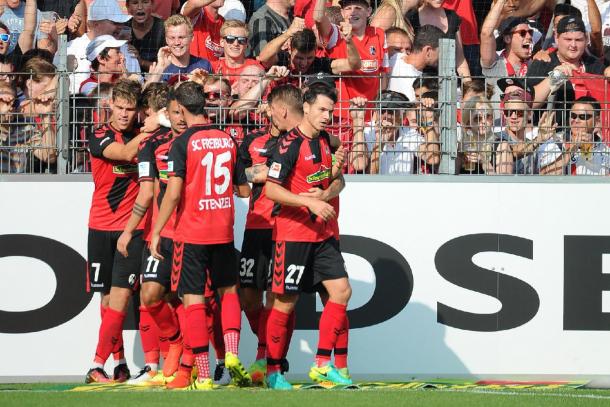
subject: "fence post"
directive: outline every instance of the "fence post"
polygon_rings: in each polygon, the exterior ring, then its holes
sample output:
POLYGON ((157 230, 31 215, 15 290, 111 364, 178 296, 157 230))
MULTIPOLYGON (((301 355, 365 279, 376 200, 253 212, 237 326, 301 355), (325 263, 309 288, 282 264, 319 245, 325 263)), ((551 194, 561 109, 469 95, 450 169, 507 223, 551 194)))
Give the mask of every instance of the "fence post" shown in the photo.
POLYGON ((67 64, 67 34, 61 34, 58 40, 58 63, 57 68, 59 77, 58 84, 57 126, 57 144, 59 149, 58 160, 58 174, 65 174, 69 172, 68 167, 70 150, 69 148, 70 144, 69 101, 69 74, 67 64))
POLYGON ((439 173, 444 174, 456 174, 457 144, 457 92, 456 59, 455 40, 451 39, 441 39, 439 46, 439 73, 440 81, 439 85, 440 131, 441 150, 442 152, 439 173))

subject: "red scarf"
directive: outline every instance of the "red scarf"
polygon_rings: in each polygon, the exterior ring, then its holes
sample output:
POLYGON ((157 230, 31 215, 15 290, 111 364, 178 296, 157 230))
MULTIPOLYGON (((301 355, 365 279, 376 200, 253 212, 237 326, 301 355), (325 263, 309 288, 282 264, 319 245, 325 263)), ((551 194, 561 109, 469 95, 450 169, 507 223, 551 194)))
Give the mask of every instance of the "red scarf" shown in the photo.
POLYGON ((502 51, 501 57, 505 60, 504 61, 506 66, 507 74, 508 76, 513 77, 517 76, 518 77, 525 77, 527 73, 528 69, 528 65, 527 62, 521 62, 521 66, 517 75, 513 66, 509 61, 507 57, 507 53, 506 50, 502 51))

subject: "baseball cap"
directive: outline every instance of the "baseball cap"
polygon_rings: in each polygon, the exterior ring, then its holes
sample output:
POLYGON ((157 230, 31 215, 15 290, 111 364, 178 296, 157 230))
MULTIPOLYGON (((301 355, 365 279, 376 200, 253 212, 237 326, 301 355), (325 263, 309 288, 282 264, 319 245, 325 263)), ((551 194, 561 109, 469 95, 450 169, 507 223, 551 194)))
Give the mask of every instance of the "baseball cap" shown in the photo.
POLYGON ((367 6, 365 7, 370 7, 370 1, 368 0, 340 0, 339 3, 340 7, 342 7, 342 8, 352 4, 361 4, 367 6))
POLYGON ((567 16, 562 18, 559 22, 557 26, 557 34, 559 35, 563 33, 570 32, 581 32, 586 33, 585 23, 580 19, 576 17, 569 17, 567 16))
POLYGON ((95 21, 108 20, 117 23, 127 23, 133 16, 124 13, 116 0, 94 0, 89 7, 88 14, 88 21, 95 21))
POLYGON ((329 87, 334 89, 336 86, 333 78, 328 76, 328 74, 321 72, 317 73, 317 74, 307 77, 304 84, 306 87, 310 87, 315 84, 322 84, 329 87))
POLYGON ((94 61, 97 57, 104 49, 109 48, 118 48, 124 45, 127 42, 124 40, 116 40, 113 36, 109 35, 103 35, 95 38, 89 43, 86 49, 86 53, 88 61, 94 61))
POLYGON ((503 39, 504 35, 509 35, 512 30, 517 26, 521 24, 525 24, 530 25, 528 19, 524 17, 508 17, 501 22, 497 30, 498 34, 496 38, 496 49, 499 50, 503 49, 505 44, 503 39))
POLYGON ((531 106, 533 99, 531 95, 529 93, 522 89, 517 89, 505 94, 503 97, 502 102, 505 103, 511 101, 517 101, 524 102, 531 106))
POLYGON ((528 94, 530 99, 533 99, 535 96, 535 88, 531 85, 531 81, 526 81, 522 78, 514 77, 504 78, 498 79, 497 85, 503 93, 509 86, 515 86, 520 88, 527 94, 528 94))
POLYGON ((381 93, 379 101, 379 109, 384 110, 390 110, 405 109, 410 108, 411 104, 407 96, 399 92, 386 90, 381 93))

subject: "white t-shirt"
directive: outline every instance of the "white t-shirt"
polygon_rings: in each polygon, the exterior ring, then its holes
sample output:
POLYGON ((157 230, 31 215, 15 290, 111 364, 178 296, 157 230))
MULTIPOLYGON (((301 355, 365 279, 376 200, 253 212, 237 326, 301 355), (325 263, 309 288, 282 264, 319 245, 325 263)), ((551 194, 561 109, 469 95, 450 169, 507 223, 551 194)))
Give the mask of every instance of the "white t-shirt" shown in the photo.
POLYGON ((413 86, 415 80, 423 75, 423 72, 416 69, 413 65, 406 63, 403 59, 405 54, 399 53, 392 56, 390 60, 390 65, 392 68, 388 85, 388 90, 399 92, 407 96, 410 101, 415 101, 416 98, 413 86))
POLYGON ((246 23, 246 11, 244 5, 238 0, 225 0, 224 4, 218 11, 221 16, 227 20, 233 19, 241 21, 246 23))
MULTIPOLYGON (((389 175, 409 175, 417 172, 414 167, 416 154, 419 148, 420 144, 424 142, 424 137, 415 128, 409 127, 401 127, 398 133, 398 137, 395 142, 388 142, 384 144, 379 160, 379 173, 389 175)), ((376 143, 376 135, 377 129, 373 122, 369 122, 364 129, 364 137, 369 151, 372 151, 376 143)))

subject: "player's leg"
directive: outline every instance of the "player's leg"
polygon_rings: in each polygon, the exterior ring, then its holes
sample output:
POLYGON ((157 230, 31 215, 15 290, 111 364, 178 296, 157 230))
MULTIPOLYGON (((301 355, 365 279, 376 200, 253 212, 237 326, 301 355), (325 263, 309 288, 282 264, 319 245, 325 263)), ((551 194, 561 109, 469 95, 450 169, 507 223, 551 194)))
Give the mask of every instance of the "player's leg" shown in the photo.
POLYGON ((237 259, 233 242, 224 244, 210 245, 212 251, 211 256, 211 266, 209 270, 212 283, 212 288, 216 289, 221 299, 221 316, 224 342, 226 351, 225 356, 225 365, 232 377, 238 385, 243 386, 251 385, 251 378, 239 359, 239 348, 241 325, 241 308, 237 291, 237 285, 239 276, 237 266, 237 259))
POLYGON ((173 303, 183 337, 183 351, 179 367, 174 379, 168 382, 167 387, 169 389, 177 389, 186 388, 191 385, 192 379, 192 373, 194 362, 194 356, 189 341, 189 336, 187 332, 186 311, 182 301, 174 301, 173 303))
POLYGON ((217 299, 218 294, 211 288, 211 279, 208 279, 206 285, 204 296, 208 335, 216 356, 216 364, 213 377, 215 385, 228 385, 231 381, 231 377, 229 372, 225 365, 225 347, 223 334, 221 308, 219 304, 221 300, 217 299))
MULTIPOLYGON (((351 380, 348 367, 348 354, 349 332, 349 317, 346 315, 344 328, 338 332, 335 347, 333 350, 334 356, 334 365, 342 376, 346 379, 351 380)), ((327 293, 323 286, 320 286, 319 293, 322 303, 325 306, 329 298, 327 293)))
POLYGON ((341 330, 345 329, 347 316, 346 310, 351 294, 351 287, 345 269, 345 265, 338 245, 335 239, 332 238, 317 244, 314 257, 314 285, 321 283, 328 294, 328 299, 325 305, 320 319, 318 348, 314 365, 310 371, 309 377, 315 381, 329 381, 339 384, 351 384, 351 380, 344 379, 330 362, 333 349, 336 347, 338 334, 341 330))

